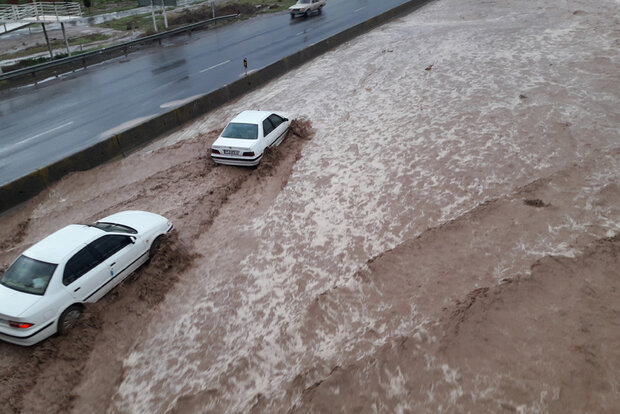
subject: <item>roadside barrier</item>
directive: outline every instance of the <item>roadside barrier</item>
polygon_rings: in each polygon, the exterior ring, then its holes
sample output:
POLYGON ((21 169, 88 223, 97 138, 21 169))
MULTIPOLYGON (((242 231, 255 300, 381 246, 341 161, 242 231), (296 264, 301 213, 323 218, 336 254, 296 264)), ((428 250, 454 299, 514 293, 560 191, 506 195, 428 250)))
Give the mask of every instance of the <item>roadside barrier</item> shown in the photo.
POLYGON ((127 156, 134 151, 146 145, 165 133, 257 88, 326 52, 397 17, 412 11, 433 0, 412 0, 397 7, 286 57, 221 88, 198 98, 193 101, 113 136, 86 149, 57 162, 0 187, 0 213, 5 212, 34 197, 49 186, 71 172, 87 170, 101 164, 127 156))

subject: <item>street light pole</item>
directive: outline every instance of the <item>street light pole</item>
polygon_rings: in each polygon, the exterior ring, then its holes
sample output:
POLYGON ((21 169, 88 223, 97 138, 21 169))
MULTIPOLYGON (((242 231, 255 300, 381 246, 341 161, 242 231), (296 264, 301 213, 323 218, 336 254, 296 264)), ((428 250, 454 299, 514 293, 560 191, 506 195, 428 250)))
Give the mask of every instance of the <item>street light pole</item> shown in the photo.
POLYGON ((64 39, 67 52, 68 56, 71 56, 71 53, 67 37, 65 29, 64 22, 61 22, 61 27, 64 39))
POLYGON ((54 57, 49 39, 45 25, 45 23, 41 23, 46 42, 51 59, 55 58, 54 57))
POLYGON ((151 11, 154 28, 154 31, 157 32, 158 32, 157 27, 154 10, 154 7, 153 0, 151 0, 151 11))
POLYGON ((161 0, 162 2, 162 11, 164 19, 164 23, 165 29, 168 29, 168 25, 166 12, 165 5, 165 0, 161 0))

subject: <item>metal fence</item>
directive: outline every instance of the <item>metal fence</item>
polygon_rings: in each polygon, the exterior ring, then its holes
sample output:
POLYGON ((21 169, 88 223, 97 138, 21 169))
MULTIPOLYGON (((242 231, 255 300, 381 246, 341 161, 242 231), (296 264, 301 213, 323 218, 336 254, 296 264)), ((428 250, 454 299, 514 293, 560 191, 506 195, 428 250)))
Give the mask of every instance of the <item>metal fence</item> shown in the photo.
POLYGON ((65 58, 55 60, 25 68, 12 71, 5 73, 0 73, 0 81, 14 81, 18 82, 21 80, 32 81, 38 79, 38 75, 45 76, 53 76, 89 66, 103 61, 109 59, 127 54, 141 47, 154 42, 161 42, 165 38, 185 33, 191 34, 192 30, 197 30, 220 21, 236 19, 239 15, 237 13, 232 15, 222 16, 174 29, 98 50, 84 53, 65 58))
POLYGON ((80 3, 74 2, 41 2, 19 5, 0 5, 0 23, 21 22, 52 21, 56 20, 59 21, 59 16, 66 17, 80 17, 82 14, 80 3))

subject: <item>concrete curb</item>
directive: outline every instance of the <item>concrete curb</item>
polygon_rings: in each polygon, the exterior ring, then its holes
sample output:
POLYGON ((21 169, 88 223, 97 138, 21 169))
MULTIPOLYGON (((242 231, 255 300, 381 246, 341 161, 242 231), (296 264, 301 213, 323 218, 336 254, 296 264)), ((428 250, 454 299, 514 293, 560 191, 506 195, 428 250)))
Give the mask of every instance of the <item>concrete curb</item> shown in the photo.
POLYGON ((397 7, 286 57, 243 78, 186 104, 120 133, 79 152, 0 187, 0 213, 8 211, 35 196, 52 184, 71 172, 87 170, 104 163, 125 157, 154 140, 159 136, 259 87, 289 71, 352 39, 373 29, 397 17, 411 12, 432 0, 412 0, 397 7))

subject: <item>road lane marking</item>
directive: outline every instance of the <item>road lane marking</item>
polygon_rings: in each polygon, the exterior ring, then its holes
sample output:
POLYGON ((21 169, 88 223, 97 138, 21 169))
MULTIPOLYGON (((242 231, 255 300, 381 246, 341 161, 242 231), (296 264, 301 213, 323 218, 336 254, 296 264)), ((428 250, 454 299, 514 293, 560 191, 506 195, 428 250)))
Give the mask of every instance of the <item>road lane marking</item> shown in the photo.
POLYGON ((74 121, 71 121, 53 128, 41 133, 35 135, 6 147, 0 149, 0 154, 3 153, 7 152, 10 150, 23 145, 28 142, 36 139, 42 136, 60 129, 70 125, 74 123, 74 121))
POLYGON ((359 8, 353 11, 356 13, 366 8, 367 7, 362 7, 360 8, 359 8))
POLYGON ((26 142, 37 138, 41 136, 65 127, 70 125, 74 123, 74 121, 71 121, 56 127, 44 132, 38 134, 26 139, 20 142, 26 142))
POLYGON ((218 67, 226 64, 230 62, 232 60, 227 60, 227 61, 219 63, 210 67, 204 69, 199 72, 201 73, 205 72, 207 71, 218 67))

